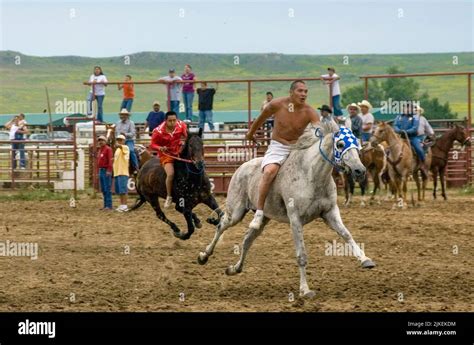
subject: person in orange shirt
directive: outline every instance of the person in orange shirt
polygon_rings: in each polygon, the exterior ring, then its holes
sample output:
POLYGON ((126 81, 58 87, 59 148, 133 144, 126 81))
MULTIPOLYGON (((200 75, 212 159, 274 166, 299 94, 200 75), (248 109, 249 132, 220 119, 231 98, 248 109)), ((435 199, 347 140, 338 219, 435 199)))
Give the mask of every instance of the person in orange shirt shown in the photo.
POLYGON ((166 208, 170 208, 172 201, 172 190, 174 175, 174 157, 178 157, 183 147, 184 142, 187 137, 187 128, 186 123, 177 118, 177 114, 173 111, 170 111, 165 114, 165 121, 153 130, 152 135, 151 142, 149 147, 153 150, 157 151, 161 165, 163 166, 166 173, 166 181, 167 197, 164 206, 166 208))
MULTIPOLYGON (((122 90, 123 88, 123 101, 122 101, 120 109, 124 109, 125 107, 130 113, 135 95, 134 90, 134 84, 118 84, 118 90, 122 90)), ((131 82, 132 78, 131 75, 126 75, 125 78, 125 82, 131 82)))

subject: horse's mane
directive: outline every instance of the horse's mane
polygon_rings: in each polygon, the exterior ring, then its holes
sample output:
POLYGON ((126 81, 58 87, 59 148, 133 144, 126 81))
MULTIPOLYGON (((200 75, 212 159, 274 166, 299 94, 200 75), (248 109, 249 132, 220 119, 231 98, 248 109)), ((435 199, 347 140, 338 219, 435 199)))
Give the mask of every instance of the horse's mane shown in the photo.
POLYGON ((333 133, 339 131, 339 127, 337 125, 334 121, 321 121, 319 126, 314 126, 310 124, 306 127, 303 133, 295 144, 289 146, 293 150, 303 150, 308 148, 313 145, 321 139, 315 135, 315 131, 319 128, 324 137, 328 134, 333 133))

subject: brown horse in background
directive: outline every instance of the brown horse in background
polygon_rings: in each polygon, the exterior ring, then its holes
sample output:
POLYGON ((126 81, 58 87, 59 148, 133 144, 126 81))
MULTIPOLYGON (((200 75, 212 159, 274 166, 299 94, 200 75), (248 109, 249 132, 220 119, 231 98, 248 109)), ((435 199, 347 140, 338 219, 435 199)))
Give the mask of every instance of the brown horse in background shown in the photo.
POLYGON ((447 201, 447 197, 445 189, 445 175, 449 152, 453 146, 454 142, 457 141, 464 146, 471 146, 470 137, 466 133, 464 128, 456 124, 455 126, 444 133, 436 142, 432 148, 432 160, 430 168, 433 176, 433 181, 434 185, 433 194, 434 199, 436 199, 437 183, 438 174, 439 174, 441 185, 443 198, 447 201))
MULTIPOLYGON (((413 152, 413 178, 415 182, 417 187, 418 201, 425 201, 425 193, 428 180, 429 176, 421 169, 421 161, 417 155, 413 152), (421 174, 422 183, 420 186, 420 182, 419 178, 421 174)), ((432 153, 431 148, 428 148, 428 151, 425 156, 425 164, 428 170, 430 169, 432 158, 432 153)))
POLYGON ((401 208, 405 206, 404 201, 407 200, 407 184, 410 174, 412 174, 413 154, 407 139, 401 139, 394 131, 391 126, 385 122, 381 122, 376 128, 370 141, 372 145, 377 145, 385 141, 388 145, 388 152, 386 156, 388 164, 387 164, 390 181, 398 199, 394 207, 397 206, 401 208))
MULTIPOLYGON (((383 180, 382 176, 387 168, 387 159, 386 159, 384 143, 373 145, 369 142, 368 145, 363 146, 361 153, 361 160, 365 167, 372 177, 373 182, 374 186, 370 200, 371 204, 375 199, 377 191, 380 187, 383 180)), ((381 200, 378 200, 379 205, 381 200)))

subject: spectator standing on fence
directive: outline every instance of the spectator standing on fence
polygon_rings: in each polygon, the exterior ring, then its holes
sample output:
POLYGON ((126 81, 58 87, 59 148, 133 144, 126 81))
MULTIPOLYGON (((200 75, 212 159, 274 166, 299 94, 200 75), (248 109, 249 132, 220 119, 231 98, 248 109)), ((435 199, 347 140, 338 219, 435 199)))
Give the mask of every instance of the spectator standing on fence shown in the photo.
POLYGON ((351 129, 355 137, 360 140, 361 139, 362 129, 362 119, 360 115, 359 116, 360 110, 359 106, 355 103, 352 103, 346 107, 347 110, 349 114, 349 117, 351 121, 351 129))
MULTIPOLYGON (((274 98, 273 93, 269 91, 269 92, 266 93, 266 98, 262 103, 260 111, 263 112, 263 111, 273 99, 274 98)), ((265 124, 266 124, 267 129, 270 130, 273 128, 274 124, 274 117, 273 115, 267 119, 265 124)))
POLYGON ((175 75, 175 69, 173 68, 169 70, 169 75, 161 78, 160 77, 159 81, 167 85, 168 98, 169 106, 169 111, 173 111, 178 115, 180 111, 180 100, 181 96, 182 84, 176 81, 182 81, 181 77, 175 75))
MULTIPOLYGON (((25 119, 24 114, 20 114, 15 116, 9 121, 4 125, 9 131, 9 140, 25 140, 25 136, 28 132, 25 119)), ((12 161, 11 163, 14 170, 17 166, 17 162, 16 155, 18 151, 20 158, 20 169, 26 169, 26 160, 25 155, 24 144, 20 143, 12 143, 12 161)))
MULTIPOLYGON (((133 102, 135 95, 134 88, 134 84, 130 84, 126 83, 128 84, 118 84, 118 90, 123 90, 123 99, 121 104, 120 109, 127 109, 130 113, 131 111, 133 102)), ((132 79, 131 75, 126 75, 125 78, 125 82, 131 82, 132 79)))
POLYGON ((199 100, 199 128, 204 129, 205 123, 207 122, 211 131, 214 131, 213 114, 213 104, 214 96, 218 88, 218 84, 216 85, 216 89, 207 87, 207 82, 201 82, 201 87, 197 89, 196 93, 197 92, 199 100))
POLYGON ((101 66, 95 66, 94 73, 90 76, 89 81, 91 84, 91 90, 89 94, 88 101, 88 114, 92 116, 92 104, 95 99, 97 102, 97 114, 96 121, 103 123, 103 103, 105 96, 105 88, 108 81, 102 70, 101 66))
POLYGON ((373 126, 375 121, 374 117, 370 111, 372 110, 372 105, 367 100, 363 100, 363 101, 358 103, 358 107, 359 106, 361 110, 362 126, 362 132, 361 136, 362 142, 366 142, 369 141, 372 135, 373 130, 373 126))
POLYGON ((120 199, 120 206, 116 210, 119 212, 124 212, 128 211, 127 200, 128 190, 129 168, 130 152, 129 148, 125 143, 126 137, 121 134, 116 137, 116 148, 114 156, 113 166, 113 170, 115 183, 115 193, 119 195, 120 199))
POLYGON ((130 155, 130 160, 132 164, 132 168, 135 175, 138 171, 139 167, 138 159, 135 151, 135 147, 136 131, 134 122, 130 120, 130 114, 126 109, 122 109, 120 113, 119 112, 120 120, 116 124, 115 130, 116 138, 120 135, 123 135, 125 138, 125 144, 129 147, 130 155))
MULTIPOLYGON (((194 83, 184 83, 182 87, 184 105, 185 107, 185 122, 192 122, 193 109, 192 111, 194 96, 195 89, 194 87, 194 83)), ((184 68, 184 74, 182 74, 181 79, 184 81, 195 80, 195 76, 190 65, 186 64, 184 68)))
POLYGON ((113 155, 111 147, 107 145, 107 140, 105 136, 99 136, 98 139, 99 150, 98 155, 98 162, 99 176, 100 188, 103 195, 103 206, 102 210, 108 211, 113 209, 112 202, 112 193, 111 189, 112 185, 113 159, 113 155))
POLYGON ((145 122, 145 128, 149 127, 148 128, 149 135, 151 136, 154 129, 160 125, 161 123, 165 121, 165 114, 164 112, 160 110, 160 103, 156 100, 153 104, 153 111, 149 112, 145 122))
POLYGON ((340 77, 335 73, 335 69, 332 67, 327 67, 328 74, 321 75, 322 80, 323 78, 323 83, 327 85, 328 89, 332 89, 332 104, 334 111, 334 115, 337 116, 343 115, 340 102, 341 96, 340 86, 339 83, 340 77))

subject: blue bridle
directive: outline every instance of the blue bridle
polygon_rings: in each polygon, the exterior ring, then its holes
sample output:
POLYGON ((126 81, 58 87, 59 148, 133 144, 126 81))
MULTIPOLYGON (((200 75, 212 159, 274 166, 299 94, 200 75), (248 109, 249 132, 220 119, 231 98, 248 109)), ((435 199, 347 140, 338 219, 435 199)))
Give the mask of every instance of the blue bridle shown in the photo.
POLYGON ((338 171, 343 170, 342 163, 342 158, 347 151, 353 148, 357 149, 359 151, 361 148, 358 139, 354 135, 350 129, 344 126, 340 126, 338 131, 332 135, 333 143, 333 154, 334 158, 329 160, 329 158, 322 149, 322 143, 324 136, 321 131, 321 128, 317 128, 315 132, 316 137, 320 138, 319 146, 319 150, 323 158, 329 163, 338 171))

